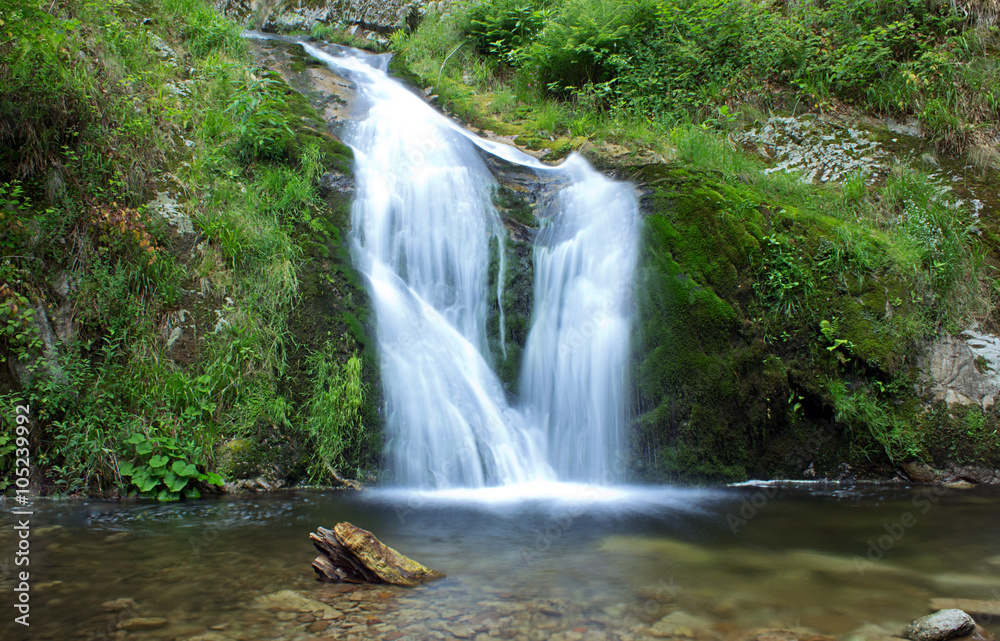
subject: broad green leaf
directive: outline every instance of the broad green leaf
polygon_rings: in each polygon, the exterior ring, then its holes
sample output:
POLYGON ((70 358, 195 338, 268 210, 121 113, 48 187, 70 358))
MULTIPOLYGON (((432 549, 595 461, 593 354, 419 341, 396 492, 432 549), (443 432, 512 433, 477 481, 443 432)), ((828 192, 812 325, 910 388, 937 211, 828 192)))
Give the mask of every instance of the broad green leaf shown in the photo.
POLYGON ((140 455, 144 455, 148 454, 152 452, 154 447, 153 443, 149 441, 144 441, 137 444, 136 447, 136 452, 140 455))
POLYGON ((157 496, 158 501, 174 501, 179 500, 180 496, 177 493, 166 490, 161 490, 157 496))
POLYGON ((159 483, 159 479, 149 478, 140 486, 140 490, 145 493, 146 492, 151 492, 159 483))
POLYGON ((170 491, 175 492, 179 492, 184 489, 188 482, 186 478, 176 476, 173 472, 168 472, 164 479, 164 481, 170 491))
POLYGON ((142 434, 136 433, 130 437, 128 441, 129 443, 138 445, 140 443, 147 440, 142 434))
POLYGON ((150 460, 149 465, 154 468, 160 468, 166 466, 169 460, 166 456, 158 455, 154 455, 150 460))
POLYGON ((135 471, 134 464, 127 462, 120 465, 119 468, 120 475, 124 477, 128 477, 132 476, 135 471))
POLYGON ((201 497, 200 492, 196 488, 192 487, 186 490, 185 493, 186 498, 197 499, 201 497))
POLYGON ((219 474, 215 473, 207 473, 207 482, 220 487, 224 485, 224 479, 219 474))
POLYGON ((186 463, 182 461, 175 461, 172 467, 173 471, 180 476, 191 478, 196 478, 198 474, 197 468, 194 464, 186 463))

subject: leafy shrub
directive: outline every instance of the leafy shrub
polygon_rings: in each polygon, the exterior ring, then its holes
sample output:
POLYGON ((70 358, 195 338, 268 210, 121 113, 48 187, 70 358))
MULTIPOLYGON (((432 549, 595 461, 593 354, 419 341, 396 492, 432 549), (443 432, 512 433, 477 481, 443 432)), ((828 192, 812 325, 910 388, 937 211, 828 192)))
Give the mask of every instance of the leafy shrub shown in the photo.
POLYGON ((530 43, 534 37, 545 25, 552 12, 537 2, 526 3, 515 0, 495 0, 474 5, 469 13, 469 34, 474 45, 480 53, 493 55, 508 62, 515 62, 521 49, 530 43))
POLYGON ((181 498, 200 498, 200 492, 196 486, 199 481, 219 486, 223 485, 222 477, 214 473, 201 473, 195 461, 199 459, 197 446, 190 442, 183 442, 171 437, 154 440, 140 433, 135 433, 127 441, 135 447, 135 461, 124 463, 120 466, 121 477, 129 478, 134 489, 140 496, 165 501, 177 500, 181 498))

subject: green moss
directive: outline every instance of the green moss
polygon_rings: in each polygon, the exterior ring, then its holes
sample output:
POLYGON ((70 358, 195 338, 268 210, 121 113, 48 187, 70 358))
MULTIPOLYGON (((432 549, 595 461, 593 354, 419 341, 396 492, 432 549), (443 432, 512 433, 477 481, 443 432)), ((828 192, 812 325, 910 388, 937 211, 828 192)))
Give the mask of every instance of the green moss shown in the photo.
POLYGON ((499 256, 500 238, 494 237, 490 249, 487 331, 488 344, 495 371, 511 399, 518 395, 521 363, 524 347, 527 341, 533 304, 533 279, 534 275, 530 244, 507 238, 503 241, 505 267, 502 298, 499 302, 495 295, 500 265, 499 256), (501 341, 501 304, 503 308, 503 341, 501 341))
POLYGON ((865 246, 845 245, 840 230, 850 224, 758 187, 753 182, 723 181, 721 175, 687 164, 644 166, 631 172, 643 191, 642 251, 637 278, 638 333, 634 378, 640 413, 635 424, 634 441, 639 469, 646 477, 712 481, 799 474, 810 461, 833 468, 842 461, 874 471, 915 448, 904 427, 909 419, 898 406, 910 395, 904 356, 926 328, 899 272, 886 268, 884 241, 872 235, 865 246), (840 427, 820 451, 801 456, 805 442, 833 426, 840 427), (854 394, 849 405, 832 393, 829 381, 837 381, 842 394, 854 394))

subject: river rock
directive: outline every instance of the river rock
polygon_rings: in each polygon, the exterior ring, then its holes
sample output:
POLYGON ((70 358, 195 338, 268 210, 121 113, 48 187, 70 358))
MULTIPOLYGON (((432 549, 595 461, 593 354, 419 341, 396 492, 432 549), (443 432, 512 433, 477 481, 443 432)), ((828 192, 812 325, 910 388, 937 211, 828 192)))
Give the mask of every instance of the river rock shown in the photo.
POLYGON ((341 618, 344 613, 326 604, 309 598, 291 590, 283 590, 275 593, 258 597, 255 602, 261 606, 275 612, 302 613, 310 613, 318 619, 329 620, 341 618))
POLYGON ((905 626, 901 624, 875 624, 869 623, 856 628, 847 635, 846 641, 899 641, 898 631, 903 629, 905 626))
POLYGON ((957 609, 944 609, 916 620, 910 625, 907 631, 907 636, 914 641, 944 641, 969 634, 975 629, 976 625, 972 617, 964 611, 957 609))
POLYGON ((110 600, 103 603, 101 607, 105 610, 111 612, 117 612, 125 610, 137 610, 138 606, 134 599, 128 598, 120 598, 118 599, 110 600))
POLYGON ((940 473, 927 465, 916 461, 901 463, 900 467, 907 477, 913 481, 919 483, 935 483, 940 477, 940 473))
POLYGON ((696 638, 700 639, 714 636, 711 629, 712 622, 706 619, 692 615, 682 611, 678 611, 665 616, 651 626, 649 631, 652 636, 659 637, 677 637, 696 638))
POLYGON ((215 632, 208 631, 185 639, 178 639, 178 641, 232 641, 231 637, 215 632))
POLYGON ((119 630, 128 631, 134 631, 158 629, 166 626, 168 621, 164 618, 154 617, 138 617, 119 622, 117 626, 119 630))

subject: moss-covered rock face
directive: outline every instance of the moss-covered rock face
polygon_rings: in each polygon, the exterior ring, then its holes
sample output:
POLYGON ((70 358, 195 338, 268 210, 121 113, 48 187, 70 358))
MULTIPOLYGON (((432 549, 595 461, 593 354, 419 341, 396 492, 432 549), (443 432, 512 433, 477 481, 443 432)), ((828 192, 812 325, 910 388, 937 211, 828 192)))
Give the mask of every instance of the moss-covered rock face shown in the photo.
POLYGON ((747 320, 752 288, 750 256, 758 252, 765 220, 749 194, 715 180, 662 164, 638 169, 635 178, 645 187, 641 205, 645 215, 636 291, 638 321, 634 380, 640 408, 634 440, 640 474, 648 478, 741 479, 777 462, 758 446, 789 425, 784 407, 788 386, 786 367, 779 359, 768 358, 762 339, 747 320))
MULTIPOLYGON (((504 227, 503 237, 495 236, 490 247, 489 288, 487 328, 488 345, 494 368, 510 399, 514 400, 518 394, 522 355, 530 329, 533 306, 534 272, 532 255, 534 238, 538 230, 539 222, 536 216, 537 194, 529 189, 532 183, 508 180, 494 192, 493 201, 504 227), (499 282, 502 267, 503 283, 499 282)), ((502 170, 499 175, 504 180, 502 170)))
POLYGON ((633 382, 639 412, 634 424, 634 454, 639 475, 651 480, 733 481, 749 478, 800 477, 804 474, 894 476, 896 464, 919 457, 941 467, 975 464, 996 467, 1000 456, 987 428, 994 418, 978 408, 954 410, 930 405, 913 385, 921 376, 914 359, 940 310, 908 287, 907 275, 891 265, 892 244, 843 220, 781 202, 792 197, 762 193, 761 186, 676 164, 647 165, 629 172, 643 191, 643 248, 637 273, 637 320, 633 382))

